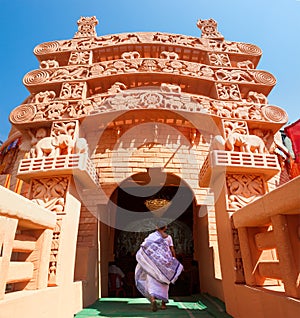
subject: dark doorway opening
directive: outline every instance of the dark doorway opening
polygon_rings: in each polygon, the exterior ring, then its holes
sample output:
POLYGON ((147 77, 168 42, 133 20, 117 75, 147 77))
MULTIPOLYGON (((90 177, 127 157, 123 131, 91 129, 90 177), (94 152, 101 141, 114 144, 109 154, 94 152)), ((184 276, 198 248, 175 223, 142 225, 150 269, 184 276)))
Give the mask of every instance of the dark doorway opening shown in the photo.
MULTIPOLYGON (((168 228, 168 233, 172 236, 177 257, 184 267, 184 271, 180 276, 174 285, 170 285, 169 293, 170 297, 175 296, 184 296, 199 292, 199 283, 198 264, 193 258, 193 200, 193 196, 191 191, 187 186, 179 192, 181 192, 182 200, 190 200, 184 212, 179 215, 176 219, 171 218, 173 217, 172 209, 167 209, 161 217, 170 221, 168 228)), ((154 230, 157 217, 154 213, 152 217, 137 222, 133 219, 126 219, 128 230, 115 229, 114 244, 114 251, 115 261, 125 274, 124 285, 127 297, 139 297, 141 296, 135 288, 134 275, 136 264, 135 255, 145 237, 154 230), (139 230, 142 227, 143 231, 139 230)), ((125 210, 135 211, 140 213, 149 212, 145 204, 147 197, 136 196, 130 195, 135 191, 125 191, 119 188, 117 198, 117 206, 125 210)), ((172 202, 172 198, 178 194, 178 186, 163 186, 159 191, 155 192, 157 197, 162 197, 166 198, 172 202)), ((121 218, 115 222, 125 222, 121 218)), ((176 209, 174 206, 171 208, 176 209)))

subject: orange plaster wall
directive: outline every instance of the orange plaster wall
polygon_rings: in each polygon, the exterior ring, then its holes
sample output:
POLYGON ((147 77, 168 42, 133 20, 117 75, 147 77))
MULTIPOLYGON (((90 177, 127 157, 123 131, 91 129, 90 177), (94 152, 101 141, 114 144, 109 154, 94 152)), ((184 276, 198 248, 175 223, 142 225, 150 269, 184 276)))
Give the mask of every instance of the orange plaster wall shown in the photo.
POLYGON ((236 304, 235 309, 230 306, 226 306, 226 311, 234 317, 251 318, 282 317, 289 318, 293 318, 298 317, 299 313, 300 304, 300 300, 293 298, 287 297, 284 295, 274 291, 268 291, 257 288, 250 287, 245 285, 241 285, 235 284, 235 294, 236 304))
POLYGON ((135 173, 146 172, 146 168, 157 167, 163 167, 165 172, 175 174, 182 178, 190 186, 193 191, 197 190, 198 186, 198 173, 208 151, 208 145, 203 141, 198 142, 197 144, 191 145, 189 135, 190 129, 183 127, 169 127, 163 125, 156 141, 153 141, 153 131, 140 128, 130 133, 130 130, 119 137, 117 142, 115 130, 111 129, 104 132, 92 157, 100 177, 100 184, 116 184, 116 182, 121 182, 135 173))
POLYGON ((202 293, 207 293, 220 299, 224 300, 223 290, 222 285, 222 281, 216 278, 215 268, 214 263, 214 258, 213 243, 212 239, 209 234, 209 213, 201 217, 198 216, 195 221, 196 225, 198 229, 197 232, 194 232, 194 238, 197 248, 197 253, 199 265, 200 281, 200 289, 202 293))
MULTIPOLYGON (((106 192, 106 197, 102 203, 105 205, 118 184, 137 173, 146 172, 147 168, 158 167, 163 167, 165 172, 177 175, 183 179, 190 187, 196 196, 196 200, 203 201, 207 200, 207 190, 199 188, 198 181, 198 173, 202 164, 208 153, 208 145, 205 140, 201 137, 193 144, 190 143, 190 128, 184 127, 169 127, 163 125, 157 137, 156 142, 152 143, 153 139, 153 130, 139 129, 131 134, 130 129, 136 129, 131 127, 121 135, 117 137, 115 129, 108 129, 101 134, 100 141, 96 140, 97 132, 90 132, 91 137, 97 146, 92 155, 92 159, 100 177, 100 184, 106 192)), ((93 263, 97 261, 96 256, 93 251, 96 247, 97 237, 96 224, 97 226, 97 220, 92 212, 97 210, 97 200, 91 200, 91 206, 89 203, 82 207, 81 212, 77 246, 77 258, 76 277, 80 278, 84 277, 85 282, 83 287, 86 294, 84 304, 89 303, 93 299, 94 288, 92 281, 88 280, 87 273, 91 267, 94 273, 93 263), (87 263, 79 265, 80 260, 84 259, 87 263), (93 208, 90 207, 94 204, 93 208)), ((204 241, 200 243, 199 247, 201 250, 203 244, 206 255, 201 256, 201 262, 204 261, 203 269, 209 267, 211 272, 209 276, 213 276, 213 266, 210 251, 208 248, 208 243, 204 241)), ((213 295, 222 296, 222 289, 220 281, 213 280, 216 283, 210 284, 209 290, 213 295)), ((203 235, 207 235, 207 230, 204 223, 199 220, 195 234, 201 232, 201 236, 195 236, 195 240, 202 241, 203 235)), ((110 256, 101 252, 102 257, 101 262, 101 277, 105 280, 104 273, 105 269, 103 256, 110 256)), ((205 278, 205 286, 209 285, 205 278)), ((106 285, 103 281, 102 287, 106 285)))

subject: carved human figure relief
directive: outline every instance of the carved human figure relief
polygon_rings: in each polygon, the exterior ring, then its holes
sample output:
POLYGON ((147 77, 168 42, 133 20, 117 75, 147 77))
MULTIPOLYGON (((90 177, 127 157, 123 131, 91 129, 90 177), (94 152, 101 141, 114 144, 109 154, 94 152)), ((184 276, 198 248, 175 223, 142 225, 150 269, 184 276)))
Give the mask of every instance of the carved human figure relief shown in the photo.
MULTIPOLYGON (((70 117, 75 118, 80 117, 84 115, 89 115, 94 109, 94 105, 93 101, 89 99, 84 99, 86 100, 81 100, 77 102, 71 103, 69 105, 67 109, 68 113, 70 117)), ((96 99, 95 97, 94 101, 96 99)))
POLYGON ((53 234, 51 247, 50 260, 49 266, 48 285, 50 286, 55 286, 56 284, 56 276, 58 257, 59 248, 61 232, 62 219, 60 217, 57 221, 55 228, 53 231, 53 234))
POLYGON ((57 101, 58 102, 54 102, 49 105, 44 109, 43 110, 45 117, 46 118, 51 120, 56 119, 61 119, 63 115, 67 109, 68 105, 69 104, 65 102, 61 102, 57 101))
POLYGON ((239 282, 245 282, 244 271, 243 266, 243 262, 241 253, 240 244, 238 233, 238 231, 234 226, 233 221, 231 221, 231 225, 233 240, 234 255, 235 263, 235 267, 236 281, 239 282))
POLYGON ((211 103, 211 107, 212 113, 217 115, 218 116, 223 117, 227 117, 229 118, 233 116, 231 115, 233 106, 232 102, 225 101, 213 100, 211 103))

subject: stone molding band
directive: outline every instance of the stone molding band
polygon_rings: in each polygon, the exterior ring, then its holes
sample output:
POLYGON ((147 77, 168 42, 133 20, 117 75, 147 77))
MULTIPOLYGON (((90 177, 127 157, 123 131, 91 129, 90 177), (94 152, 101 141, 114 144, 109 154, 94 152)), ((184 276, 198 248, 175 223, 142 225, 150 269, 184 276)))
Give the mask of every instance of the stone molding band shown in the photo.
POLYGON ((216 100, 203 96, 180 93, 168 93, 157 90, 148 91, 144 90, 128 90, 114 95, 96 95, 84 100, 66 100, 62 101, 56 100, 43 103, 35 103, 23 104, 14 109, 11 113, 9 118, 12 124, 21 125, 32 122, 49 121, 60 119, 65 119, 84 118, 91 115, 123 110, 152 109, 160 109, 191 112, 216 116, 222 118, 230 118, 248 120, 264 121, 278 123, 286 123, 288 118, 285 111, 277 106, 262 104, 246 101, 241 102, 216 100))
POLYGON ((222 82, 259 84, 273 87, 276 83, 275 77, 271 74, 265 71, 257 70, 251 70, 227 68, 223 68, 179 60, 173 60, 148 58, 146 59, 118 60, 102 62, 89 66, 70 66, 37 70, 31 71, 24 76, 23 81, 24 85, 29 88, 36 85, 53 83, 65 81, 84 80, 89 80, 114 75, 138 73, 152 73, 172 74, 180 76, 189 76, 207 81, 222 82))
POLYGON ((213 51, 247 55, 256 56, 262 56, 262 50, 255 45, 241 42, 219 41, 212 39, 198 38, 184 35, 152 32, 148 32, 146 33, 124 33, 90 38, 55 41, 46 42, 38 45, 34 48, 34 54, 37 56, 41 56, 56 53, 83 50, 94 50, 98 48, 128 44, 132 45, 145 44, 149 44, 151 45, 160 43, 166 45, 173 45, 198 49, 206 52, 213 51))

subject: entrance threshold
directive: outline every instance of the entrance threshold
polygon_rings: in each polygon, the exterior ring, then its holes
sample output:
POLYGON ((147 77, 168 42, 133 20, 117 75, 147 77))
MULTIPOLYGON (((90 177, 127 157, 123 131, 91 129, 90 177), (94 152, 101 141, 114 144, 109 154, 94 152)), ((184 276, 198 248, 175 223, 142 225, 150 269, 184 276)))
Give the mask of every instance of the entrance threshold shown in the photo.
POLYGON ((96 301, 95 303, 76 314, 74 318, 88 318, 111 317, 116 317, 121 318, 121 317, 144 318, 151 317, 174 318, 178 317, 179 318, 190 317, 188 318, 205 317, 209 318, 214 317, 223 317, 230 318, 231 316, 226 313, 224 303, 219 300, 208 295, 203 295, 197 294, 197 295, 174 297, 170 298, 166 310, 161 310, 159 305, 158 307, 158 311, 154 312, 151 311, 150 302, 145 298, 102 298, 96 301))

